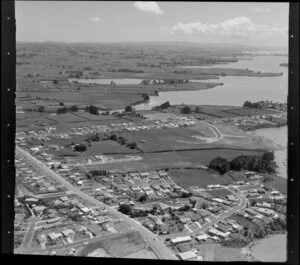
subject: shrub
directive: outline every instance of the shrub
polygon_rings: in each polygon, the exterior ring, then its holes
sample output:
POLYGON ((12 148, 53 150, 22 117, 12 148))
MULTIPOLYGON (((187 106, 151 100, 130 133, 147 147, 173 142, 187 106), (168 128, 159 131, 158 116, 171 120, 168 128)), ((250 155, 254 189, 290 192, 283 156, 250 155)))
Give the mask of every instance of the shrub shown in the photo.
POLYGON ((81 144, 77 145, 75 145, 74 150, 78 152, 84 152, 85 151, 87 147, 85 145, 81 144))
POLYGON ((185 106, 181 109, 181 113, 186 114, 190 114, 191 112, 191 110, 189 106, 185 106))

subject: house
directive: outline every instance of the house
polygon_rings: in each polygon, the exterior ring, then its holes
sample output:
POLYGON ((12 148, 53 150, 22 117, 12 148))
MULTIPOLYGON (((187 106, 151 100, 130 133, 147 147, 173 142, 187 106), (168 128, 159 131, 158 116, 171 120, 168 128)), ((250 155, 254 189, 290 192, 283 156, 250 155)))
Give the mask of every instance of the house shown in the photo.
POLYGON ((183 260, 188 260, 197 259, 198 256, 197 256, 196 252, 192 251, 186 251, 188 252, 179 253, 177 254, 180 259, 183 260))
POLYGON ((182 236, 184 237, 179 237, 173 238, 170 240, 172 244, 177 244, 182 243, 189 242, 193 239, 189 236, 182 236))
POLYGON ((184 224, 190 223, 191 222, 191 218, 183 216, 184 217, 180 217, 180 222, 184 224))
POLYGON ((75 233, 73 229, 67 229, 63 231, 62 232, 63 236, 68 237, 70 235, 75 235, 75 233))
POLYGON ((48 234, 49 239, 52 241, 56 241, 63 236, 62 233, 57 233, 51 232, 53 233, 48 234))
POLYGON ((159 207, 162 211, 166 211, 170 209, 172 207, 168 205, 163 203, 159 203, 159 207))
POLYGON ((208 235, 204 233, 205 234, 201 234, 197 236, 196 235, 196 239, 199 241, 207 241, 205 240, 209 238, 209 235, 208 235))
POLYGON ((143 172, 140 174, 141 178, 148 178, 150 174, 148 173, 150 172, 143 172))
POLYGON ((257 215, 257 212, 252 209, 249 208, 244 210, 249 214, 253 216, 257 215))
POLYGON ((227 225, 220 223, 217 225, 217 229, 225 233, 230 232, 232 228, 231 227, 230 225, 227 225))
POLYGON ((227 195, 226 198, 230 201, 235 201, 235 196, 233 195, 227 195))
POLYGON ((220 237, 220 238, 224 239, 228 236, 230 232, 225 233, 220 231, 221 230, 214 229, 216 228, 210 228, 208 232, 214 236, 220 237))

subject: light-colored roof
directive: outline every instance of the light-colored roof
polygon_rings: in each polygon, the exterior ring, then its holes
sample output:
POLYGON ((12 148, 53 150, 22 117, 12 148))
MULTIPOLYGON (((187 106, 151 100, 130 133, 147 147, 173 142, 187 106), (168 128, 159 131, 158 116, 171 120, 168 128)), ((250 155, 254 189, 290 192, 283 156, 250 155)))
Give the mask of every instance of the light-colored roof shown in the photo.
POLYGON ((197 258, 197 256, 195 252, 191 251, 186 251, 188 252, 178 253, 178 257, 179 255, 180 259, 185 260, 194 259, 192 258, 197 258))

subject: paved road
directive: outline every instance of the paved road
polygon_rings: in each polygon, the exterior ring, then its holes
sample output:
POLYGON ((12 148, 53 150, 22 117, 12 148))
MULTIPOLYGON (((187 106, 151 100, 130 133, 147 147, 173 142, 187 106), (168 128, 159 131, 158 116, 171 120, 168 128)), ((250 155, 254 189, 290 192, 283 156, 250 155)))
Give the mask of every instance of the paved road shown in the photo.
POLYGON ((34 157, 26 151, 17 146, 16 147, 16 153, 21 155, 27 158, 33 164, 42 171, 55 179, 69 189, 75 194, 85 200, 100 207, 105 207, 106 210, 118 218, 123 220, 126 224, 134 228, 134 230, 139 232, 144 239, 147 244, 152 248, 154 252, 158 257, 160 259, 164 259, 171 260, 178 259, 170 249, 166 247, 166 246, 156 235, 136 221, 114 209, 106 205, 92 197, 91 197, 84 193, 80 190, 75 187, 62 177, 53 171, 43 163, 34 157))
POLYGON ((35 226, 38 219, 39 218, 33 217, 32 216, 26 233, 23 239, 22 243, 20 247, 20 249, 29 249, 35 232, 35 226))

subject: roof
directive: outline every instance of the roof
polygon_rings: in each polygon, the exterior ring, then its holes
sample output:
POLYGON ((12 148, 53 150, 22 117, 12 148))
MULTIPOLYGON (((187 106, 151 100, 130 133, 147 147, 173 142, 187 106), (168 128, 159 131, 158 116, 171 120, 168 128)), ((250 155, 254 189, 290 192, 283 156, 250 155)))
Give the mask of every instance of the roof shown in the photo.
POLYGON ((190 241, 191 239, 191 237, 189 236, 185 236, 183 237, 179 237, 171 239, 172 244, 173 243, 177 243, 181 242, 190 241))
POLYGON ((191 251, 186 251, 188 252, 179 253, 177 254, 181 260, 187 260, 195 258, 197 258, 197 256, 195 252, 191 251))

